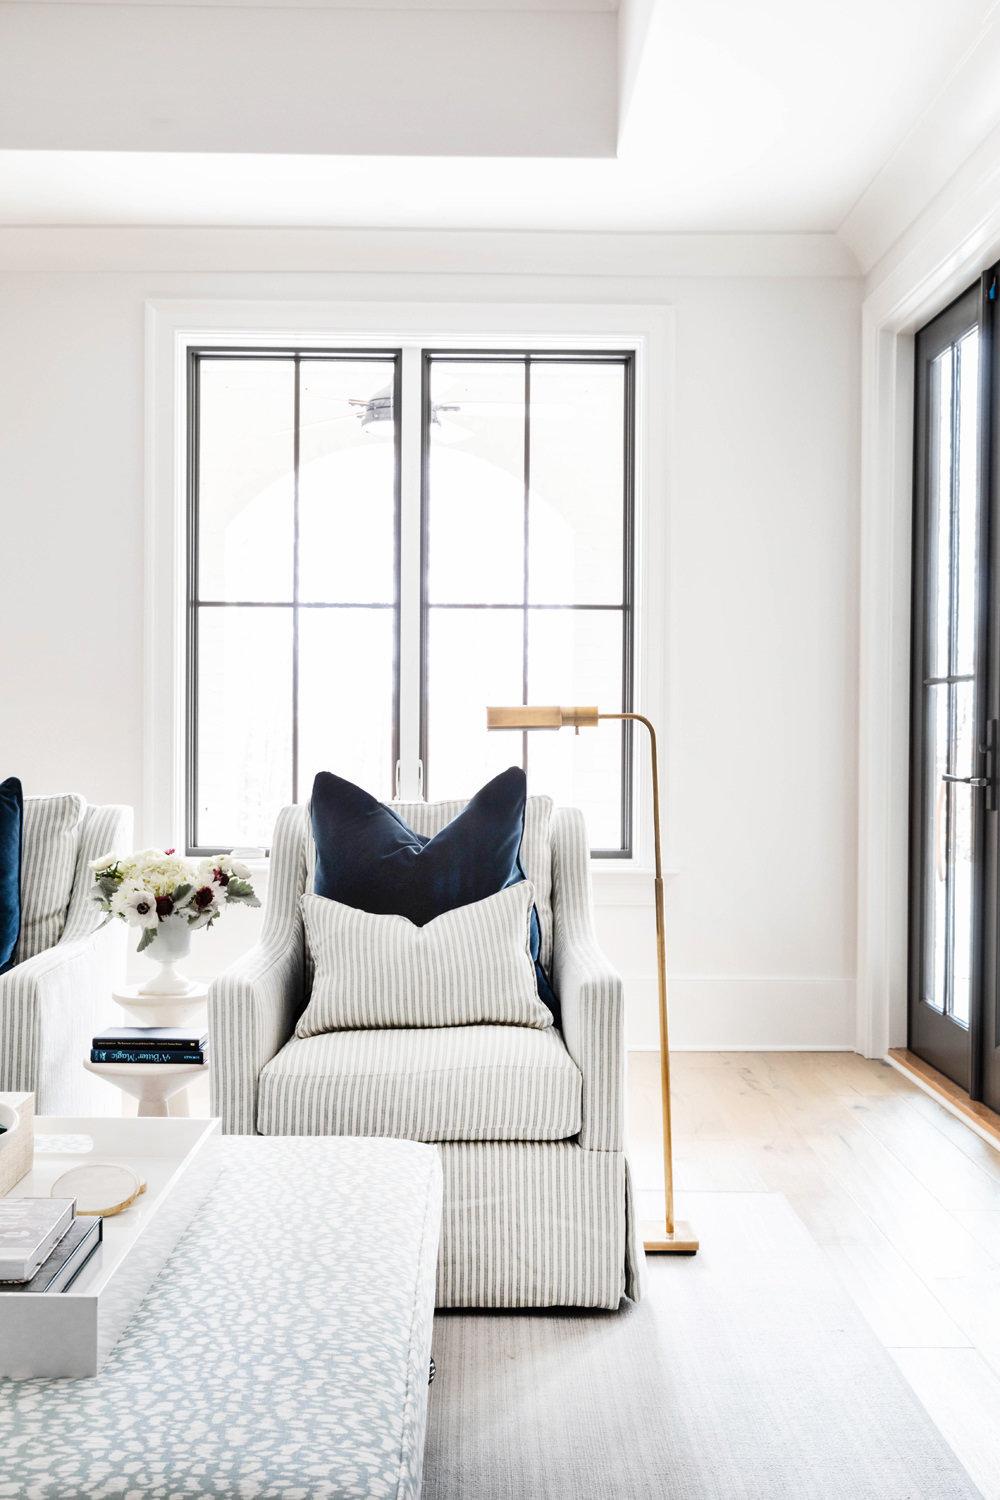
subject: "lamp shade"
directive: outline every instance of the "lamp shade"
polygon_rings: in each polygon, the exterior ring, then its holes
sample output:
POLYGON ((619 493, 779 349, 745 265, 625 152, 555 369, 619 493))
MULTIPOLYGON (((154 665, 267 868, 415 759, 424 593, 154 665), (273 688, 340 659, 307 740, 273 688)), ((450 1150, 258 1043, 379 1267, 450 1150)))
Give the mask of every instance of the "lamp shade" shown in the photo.
POLYGON ((506 707, 487 707, 487 729, 533 730, 538 729, 558 729, 565 726, 576 727, 597 727, 599 715, 597 706, 553 706, 518 705, 506 707))

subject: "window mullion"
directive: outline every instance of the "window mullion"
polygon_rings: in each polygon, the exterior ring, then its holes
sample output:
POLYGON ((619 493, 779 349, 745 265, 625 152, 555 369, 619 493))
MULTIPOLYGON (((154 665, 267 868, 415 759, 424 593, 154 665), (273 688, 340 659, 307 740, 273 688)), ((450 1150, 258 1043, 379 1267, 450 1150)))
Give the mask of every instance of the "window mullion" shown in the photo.
POLYGON ((399 551, 399 768, 394 791, 401 800, 417 800, 421 795, 420 750, 422 697, 421 666, 422 578, 421 461, 422 446, 421 415, 422 352, 417 346, 402 350, 401 394, 399 415, 401 451, 399 551))

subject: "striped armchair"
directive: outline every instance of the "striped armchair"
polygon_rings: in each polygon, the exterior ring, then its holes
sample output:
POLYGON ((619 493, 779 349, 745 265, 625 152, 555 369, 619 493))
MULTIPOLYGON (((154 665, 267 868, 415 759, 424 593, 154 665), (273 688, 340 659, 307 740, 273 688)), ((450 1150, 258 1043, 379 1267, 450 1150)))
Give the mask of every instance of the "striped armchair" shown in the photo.
POLYGON ((14 966, 0 977, 0 1091, 35 1091, 38 1114, 107 1114, 120 1111, 120 1095, 83 1067, 95 1030, 108 1023, 111 989, 124 978, 125 931, 119 922, 97 931, 103 917, 90 895, 94 885, 88 862, 111 850, 127 852, 132 836, 132 808, 121 806, 90 807, 80 795, 25 798, 22 855, 22 922, 14 966))
MULTIPOLYGON (((548 798, 530 797, 521 857, 535 892, 545 962, 562 1006, 560 1032, 496 1025, 411 1030, 345 1031, 295 1038, 294 1026, 307 1001, 311 979, 298 896, 313 889, 315 850, 307 807, 286 807, 277 820, 261 942, 209 988, 213 1108, 227 1133, 396 1136, 439 1144, 444 1177, 444 1208, 437 1276, 438 1307, 617 1307, 623 1295, 639 1296, 631 1191, 624 1150, 624 1056, 622 984, 596 947, 593 933, 588 848, 582 816, 576 809, 555 809, 548 798)), ((393 804, 419 834, 431 836, 461 811, 464 802, 393 804)))

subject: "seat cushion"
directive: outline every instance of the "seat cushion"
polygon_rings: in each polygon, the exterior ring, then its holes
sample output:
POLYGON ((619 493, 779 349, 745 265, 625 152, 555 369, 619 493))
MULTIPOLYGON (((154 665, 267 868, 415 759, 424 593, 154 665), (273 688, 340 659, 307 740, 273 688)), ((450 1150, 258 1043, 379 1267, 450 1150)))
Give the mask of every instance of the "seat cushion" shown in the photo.
POLYGON ((421 927, 399 915, 375 915, 308 892, 300 898, 307 943, 315 965, 309 1002, 296 1027, 296 1036, 303 1038, 335 1030, 498 1024, 549 1027, 553 1016, 539 998, 530 947, 531 884, 523 880, 491 896, 444 913, 421 927))
POLYGON ((72 891, 86 806, 85 799, 76 793, 46 797, 29 797, 24 800, 21 916, 21 934, 17 952, 18 963, 54 946, 61 936, 72 891))
POLYGON ((400 1137, 428 1142, 490 1140, 561 1140, 580 1132, 582 1079, 557 1030, 485 1025, 442 1028, 341 1031, 289 1041, 261 1071, 257 1129, 264 1135, 315 1134, 400 1137))

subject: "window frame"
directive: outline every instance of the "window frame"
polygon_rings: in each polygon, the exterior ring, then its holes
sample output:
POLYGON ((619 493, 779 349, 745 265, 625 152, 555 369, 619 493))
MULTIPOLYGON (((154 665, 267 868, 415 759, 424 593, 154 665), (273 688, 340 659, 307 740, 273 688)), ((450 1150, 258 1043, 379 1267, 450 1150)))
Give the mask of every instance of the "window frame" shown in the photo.
MULTIPOLYGON (((622 482, 622 605, 531 605, 526 594, 521 605, 481 607, 520 609, 526 621, 530 609, 601 609, 622 615, 622 713, 632 713, 635 700, 635 581, 637 566, 635 538, 635 452, 636 446, 635 349, 478 348, 450 345, 442 348, 431 346, 421 349, 421 501, 419 723, 421 765, 428 768, 427 723, 428 640, 431 609, 451 606, 430 604, 428 596, 431 382, 433 360, 467 363, 523 362, 525 367, 525 502, 526 516, 530 483, 530 372, 533 364, 584 363, 621 364, 624 372, 622 482)), ((620 726, 621 758, 620 847, 616 849, 590 848, 591 859, 632 860, 634 840, 634 739, 632 722, 624 719, 620 726)), ((528 703, 527 646, 525 634, 522 680, 523 700, 528 703)), ((529 732, 521 732, 521 765, 527 772, 529 732)), ((424 779, 429 785, 430 777, 425 769, 424 779)))
MULTIPOLYGON (((187 450, 185 715, 184 846, 188 856, 199 857, 220 851, 219 845, 197 842, 198 757, 199 745, 198 641, 200 610, 209 607, 227 608, 242 607, 244 602, 207 600, 200 597, 199 560, 199 516, 200 377, 202 360, 289 359, 294 367, 293 506, 293 576, 291 601, 249 600, 253 607, 290 609, 292 622, 291 802, 299 802, 299 620, 302 609, 347 607, 333 603, 303 603, 299 597, 299 415, 301 364, 328 361, 393 363, 392 387, 395 409, 400 410, 402 375, 402 349, 376 349, 350 346, 336 349, 269 346, 258 349, 245 349, 228 345, 190 346, 187 351, 187 450)), ((390 773, 399 758, 400 660, 401 622, 400 599, 401 573, 401 447, 398 431, 394 441, 394 517, 393 602, 387 606, 356 603, 350 607, 392 608, 394 618, 394 663, 390 773)))
MULTIPOLYGON (((363 346, 377 352, 402 347, 404 367, 419 360, 420 345, 438 348, 623 349, 635 352, 635 693, 638 708, 657 723, 661 745, 661 798, 665 869, 671 874, 671 810, 678 791, 673 773, 669 630, 670 510, 673 482, 670 442, 677 410, 674 365, 676 314, 669 302, 614 302, 602 297, 599 281, 581 290, 576 302, 552 301, 545 284, 528 278, 520 283, 521 300, 510 300, 510 281, 488 277, 476 285, 480 301, 429 300, 426 280, 415 275, 345 273, 304 282, 302 294, 239 299, 152 297, 145 301, 145 618, 141 720, 143 728, 142 782, 135 793, 143 839, 167 847, 184 842, 184 725, 186 650, 186 360, 189 347, 217 343, 236 348, 363 346)), ((644 904, 653 855, 650 769, 640 754, 634 762, 634 835, 632 860, 602 861, 603 878, 595 888, 601 900, 644 904)), ((421 794, 413 778, 397 792, 409 801, 421 794)))

